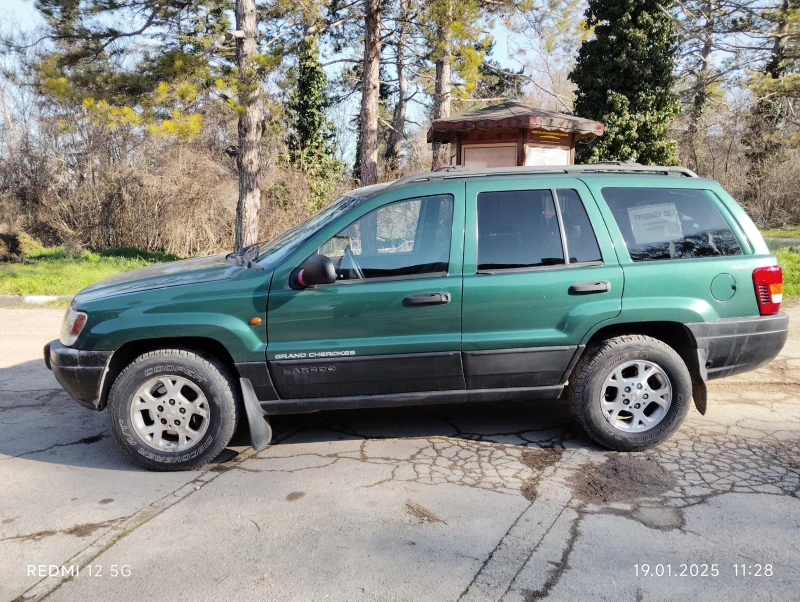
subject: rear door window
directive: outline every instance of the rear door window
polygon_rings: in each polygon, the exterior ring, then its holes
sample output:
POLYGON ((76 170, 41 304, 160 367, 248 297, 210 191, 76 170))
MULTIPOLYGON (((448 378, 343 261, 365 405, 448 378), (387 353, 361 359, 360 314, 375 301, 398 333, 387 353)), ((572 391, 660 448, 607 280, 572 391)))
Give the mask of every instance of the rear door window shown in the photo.
POLYGON ((742 251, 738 241, 722 214, 702 190, 685 189, 645 188, 603 188, 602 193, 619 227, 632 261, 643 261, 741 255, 742 251))
POLYGON ((582 201, 576 190, 570 189, 557 189, 556 193, 563 224, 569 257, 569 263, 592 263, 602 261, 602 255, 591 223, 582 201))
POLYGON ((489 271, 532 268, 582 263, 602 263, 602 257, 596 236, 580 195, 573 189, 543 189, 533 190, 480 192, 477 199, 478 219, 478 270, 489 271), (565 243, 568 256, 565 260, 564 247, 565 243), (559 220, 563 226, 563 240, 559 220))
POLYGON ((538 190, 479 192, 477 200, 478 224, 478 270, 505 270, 557 265, 565 263, 557 215, 551 189, 538 190))

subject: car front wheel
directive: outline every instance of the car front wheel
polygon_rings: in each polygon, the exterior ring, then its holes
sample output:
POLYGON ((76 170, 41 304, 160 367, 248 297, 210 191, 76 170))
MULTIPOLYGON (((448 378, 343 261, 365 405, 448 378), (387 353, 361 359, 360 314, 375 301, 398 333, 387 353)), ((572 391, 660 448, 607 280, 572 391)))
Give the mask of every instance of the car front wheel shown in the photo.
POLYGON ((654 446, 668 438, 680 425, 686 416, 691 398, 691 377, 684 361, 675 350, 660 340, 641 335, 627 335, 606 340, 588 350, 576 368, 569 390, 572 413, 584 431, 593 439, 605 447, 618 451, 636 451, 654 446))
POLYGON ((164 349, 143 354, 125 368, 116 379, 109 394, 109 408, 112 431, 121 448, 138 464, 152 470, 173 471, 197 468, 215 458, 229 443, 236 428, 238 419, 235 387, 225 367, 214 359, 204 357, 191 351, 176 349, 164 349))

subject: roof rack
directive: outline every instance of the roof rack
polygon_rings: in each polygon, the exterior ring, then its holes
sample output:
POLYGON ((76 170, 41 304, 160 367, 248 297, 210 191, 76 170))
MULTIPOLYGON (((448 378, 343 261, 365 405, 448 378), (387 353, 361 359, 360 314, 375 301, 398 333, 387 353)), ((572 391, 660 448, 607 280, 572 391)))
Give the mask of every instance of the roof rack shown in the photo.
POLYGON ((420 173, 404 177, 392 182, 390 186, 397 186, 410 183, 437 180, 494 176, 565 174, 629 173, 663 175, 695 178, 699 177, 694 171, 678 166, 663 166, 645 165, 629 162, 599 162, 597 163, 550 167, 515 167, 489 168, 477 170, 467 168, 463 166, 446 166, 434 172, 420 173))

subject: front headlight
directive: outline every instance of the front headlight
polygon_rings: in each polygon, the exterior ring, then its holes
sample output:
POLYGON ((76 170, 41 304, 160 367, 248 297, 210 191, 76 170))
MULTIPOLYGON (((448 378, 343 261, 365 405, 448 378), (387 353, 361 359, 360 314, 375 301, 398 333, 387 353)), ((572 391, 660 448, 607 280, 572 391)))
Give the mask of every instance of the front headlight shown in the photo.
POLYGON ((77 311, 71 306, 70 306, 64 316, 61 327, 60 342, 64 345, 69 347, 74 344, 84 327, 87 321, 87 314, 83 312, 77 311))

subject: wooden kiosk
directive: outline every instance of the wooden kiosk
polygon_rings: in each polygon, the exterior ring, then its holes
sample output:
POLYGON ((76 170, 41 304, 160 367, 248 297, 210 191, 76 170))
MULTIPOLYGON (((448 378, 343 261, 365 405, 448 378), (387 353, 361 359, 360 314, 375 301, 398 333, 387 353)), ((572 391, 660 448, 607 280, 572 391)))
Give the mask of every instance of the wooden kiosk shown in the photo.
POLYGON ((603 123, 527 106, 513 101, 508 101, 452 117, 434 120, 427 134, 428 142, 450 143, 450 164, 476 168, 525 166, 574 165, 574 149, 577 141, 603 135, 603 123))

